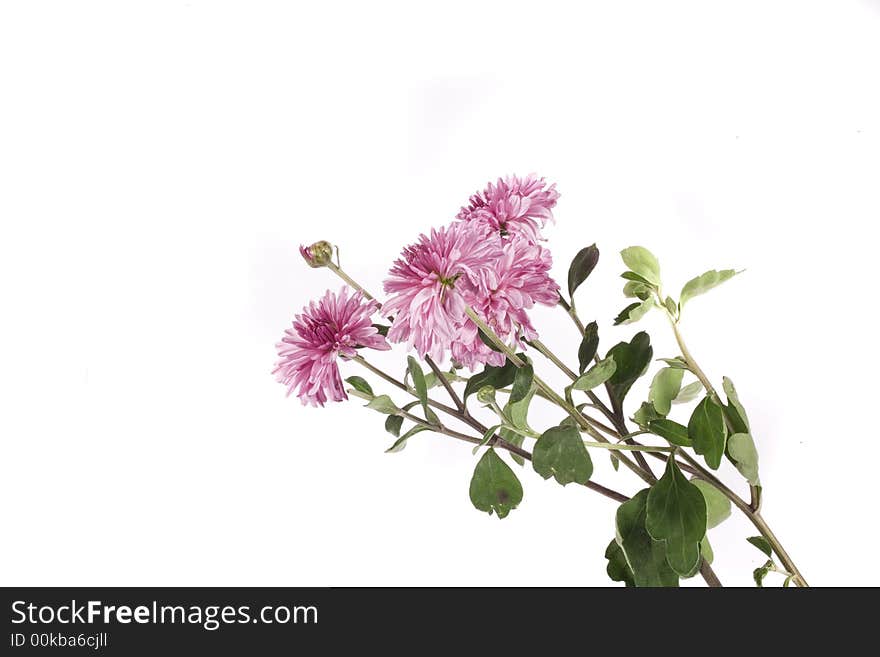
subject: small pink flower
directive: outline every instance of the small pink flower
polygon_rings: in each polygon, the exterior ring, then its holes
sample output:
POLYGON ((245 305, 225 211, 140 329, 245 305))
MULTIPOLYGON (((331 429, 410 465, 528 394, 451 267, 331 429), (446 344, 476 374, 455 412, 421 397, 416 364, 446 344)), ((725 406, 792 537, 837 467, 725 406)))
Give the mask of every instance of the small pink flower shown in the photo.
MULTIPOLYGON (((549 251, 538 245, 531 243, 524 237, 513 237, 504 242, 502 256, 494 262, 490 269, 480 270, 478 278, 465 296, 465 300, 505 343, 514 348, 521 346, 520 338, 533 339, 538 336, 526 312, 537 303, 553 307, 558 301, 558 286, 549 275, 553 260, 549 251)), ((459 362, 473 370, 479 362, 499 366, 504 364, 505 356, 489 348, 480 338, 475 324, 468 318, 460 329, 458 338, 452 345, 452 355, 459 362)))
POLYGON ((470 199, 468 207, 462 207, 456 218, 469 222, 481 222, 504 237, 511 236, 521 236, 536 244, 541 238, 540 229, 553 219, 552 210, 559 196, 554 183, 547 187, 543 178, 536 178, 533 174, 521 179, 516 176, 499 179, 495 185, 489 183, 484 191, 475 193, 470 199))
POLYGON ((393 342, 406 342, 422 356, 427 355, 439 361, 458 335, 459 329, 465 319, 465 295, 502 254, 500 240, 493 238, 484 227, 465 223, 454 223, 441 229, 432 229, 430 236, 422 234, 416 243, 405 248, 400 257, 394 264, 384 285, 385 292, 391 295, 383 307, 383 314, 396 316, 387 336, 393 342))
POLYGON ((282 340, 276 346, 279 357, 273 372, 277 380, 288 387, 288 395, 296 389, 303 404, 323 405, 328 398, 332 401, 347 400, 337 363, 337 357, 352 358, 357 347, 366 347, 381 350, 391 349, 385 339, 372 324, 371 315, 378 310, 378 302, 365 300, 360 292, 350 294, 348 287, 343 287, 338 295, 328 290, 322 299, 312 302, 295 318, 292 328, 286 330, 282 340))

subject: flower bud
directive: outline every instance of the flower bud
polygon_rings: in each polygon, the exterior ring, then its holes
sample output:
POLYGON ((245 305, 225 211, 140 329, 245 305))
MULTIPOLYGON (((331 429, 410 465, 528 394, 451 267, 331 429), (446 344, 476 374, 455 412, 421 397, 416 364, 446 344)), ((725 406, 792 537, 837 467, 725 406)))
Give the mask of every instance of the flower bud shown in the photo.
POLYGON ((315 268, 326 267, 332 260, 333 247, 329 242, 321 240, 307 247, 301 245, 299 248, 300 253, 309 266, 315 268))
POLYGON ((477 398, 480 403, 487 404, 492 404, 495 400, 495 389, 491 385, 487 385, 480 388, 477 393, 477 398))

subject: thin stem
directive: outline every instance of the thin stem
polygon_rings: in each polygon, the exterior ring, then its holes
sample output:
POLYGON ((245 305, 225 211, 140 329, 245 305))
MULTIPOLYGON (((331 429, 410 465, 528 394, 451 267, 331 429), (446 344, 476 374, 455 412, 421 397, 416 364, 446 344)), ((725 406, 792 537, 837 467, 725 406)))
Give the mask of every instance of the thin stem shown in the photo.
POLYGON ((364 288, 350 277, 338 266, 331 261, 327 263, 326 267, 332 271, 344 281, 356 290, 360 291, 365 298, 369 300, 375 300, 375 298, 364 288))
POLYGON ((430 356, 426 354, 424 358, 427 363, 435 375, 441 383, 457 408, 461 412, 465 415, 470 415, 464 403, 454 389, 444 374, 430 356))
POLYGON ((675 451, 674 447, 657 446, 635 445, 601 442, 583 441, 585 446, 613 450, 620 450, 627 451, 667 453, 675 451))
POLYGON ((585 334, 585 328, 576 311, 573 306, 568 303, 560 294, 559 296, 558 305, 564 308, 569 316, 575 324, 582 336, 585 334))

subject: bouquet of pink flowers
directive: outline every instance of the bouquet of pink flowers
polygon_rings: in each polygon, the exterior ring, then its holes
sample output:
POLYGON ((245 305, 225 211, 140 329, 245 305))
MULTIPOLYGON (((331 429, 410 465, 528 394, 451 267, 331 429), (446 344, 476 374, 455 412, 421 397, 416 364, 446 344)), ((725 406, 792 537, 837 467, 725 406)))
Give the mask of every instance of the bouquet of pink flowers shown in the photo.
POLYGON ((355 397, 365 400, 368 408, 386 415, 385 429, 397 439, 387 451, 400 451, 415 433, 430 431, 473 444, 475 454, 482 450, 470 483, 470 498, 476 509, 505 518, 523 499, 523 487, 503 453, 523 468, 528 461, 541 478, 582 485, 617 502, 616 531, 605 552, 608 577, 629 586, 677 586, 680 579, 700 574, 711 587, 721 585, 711 566, 713 554, 706 532, 727 518, 735 505, 756 527, 758 535, 746 539, 765 555, 753 578, 760 587, 769 573, 777 573, 783 585, 807 586, 805 580, 762 516, 758 456, 747 415, 730 380, 724 377, 720 394, 688 350, 678 326, 685 303, 736 275, 736 270, 711 270, 685 283, 677 299, 663 294, 659 263, 649 250, 636 245, 622 250, 624 295, 632 301, 617 315, 614 324, 634 324, 653 309, 666 315, 681 353, 665 359, 651 381, 648 399, 625 410, 626 397, 635 381, 647 373, 654 357, 648 333, 641 332, 600 354, 597 322, 584 325, 578 314, 574 294, 598 264, 599 252, 594 244, 579 251, 570 264, 565 294, 550 275, 552 259, 540 232, 552 220, 559 193, 539 177, 503 178, 474 194, 449 225, 433 230, 402 250, 384 282, 385 302, 380 302, 342 270, 330 243, 321 241, 299 250, 309 266, 329 268, 348 285, 306 305, 277 345, 279 358, 273 374, 305 404, 318 406, 355 397), (559 307, 571 320, 578 334, 577 366, 570 366, 542 343, 528 313, 537 304, 559 307), (609 454, 616 471, 622 464, 644 481, 644 488, 628 496, 593 480, 593 457, 599 450, 609 454), (392 343, 405 343, 408 352, 406 375, 400 380, 369 362, 369 350, 390 350, 392 343), (368 380, 354 373, 343 381, 339 363, 354 364, 412 399, 403 405, 384 394, 375 394, 368 380), (555 426, 539 430, 529 425, 529 407, 536 398, 560 408, 564 418, 555 426), (725 459, 735 466, 748 493, 742 497, 715 474, 725 459), (559 392, 539 376, 538 365, 556 367, 572 382, 559 392), (674 407, 697 402, 683 423, 670 418, 674 407), (430 392, 439 389, 448 399, 439 402, 430 392))

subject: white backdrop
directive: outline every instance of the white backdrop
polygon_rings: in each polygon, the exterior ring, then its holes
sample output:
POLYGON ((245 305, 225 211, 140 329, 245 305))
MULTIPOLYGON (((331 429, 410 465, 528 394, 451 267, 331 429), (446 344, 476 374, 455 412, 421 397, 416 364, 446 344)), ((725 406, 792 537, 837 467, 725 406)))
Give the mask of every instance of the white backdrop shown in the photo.
MULTIPOLYGON (((597 241, 603 258, 578 300, 584 317, 601 321, 603 349, 645 327, 660 357, 677 352, 659 313, 637 327, 610 327, 623 304, 617 250, 640 243, 658 253, 670 290, 710 267, 737 267, 748 271, 688 307, 682 330, 711 378, 732 377, 750 414, 761 454, 766 517, 812 584, 880 584, 876 570, 864 564, 876 545, 875 302, 880 166, 880 2, 232 3, 192 2, 80 3, 6 2, 0 8, 0 274, 3 318, 0 324, 0 583, 10 585, 363 585, 606 584, 604 548, 613 535, 613 503, 582 488, 564 488, 523 470, 524 502, 503 522, 472 509, 467 488, 475 459, 464 445, 423 433, 401 454, 388 455, 382 417, 351 402, 322 409, 304 408, 270 377, 276 339, 307 300, 338 284, 327 270, 308 270, 295 252, 298 244, 324 238, 340 245, 344 267, 375 291, 402 245, 451 218, 472 192, 499 174, 537 172, 558 184, 557 225, 547 231, 559 281, 578 248, 597 241)), ((711 532, 718 573, 726 584, 749 585, 760 554, 743 540, 756 532, 738 515, 711 532)), ((535 315, 546 342, 574 361, 578 337, 560 312, 544 308, 535 315)), ((639 483, 595 454, 597 481, 633 493, 639 483)), ((402 371, 402 351, 385 361, 402 371)))

